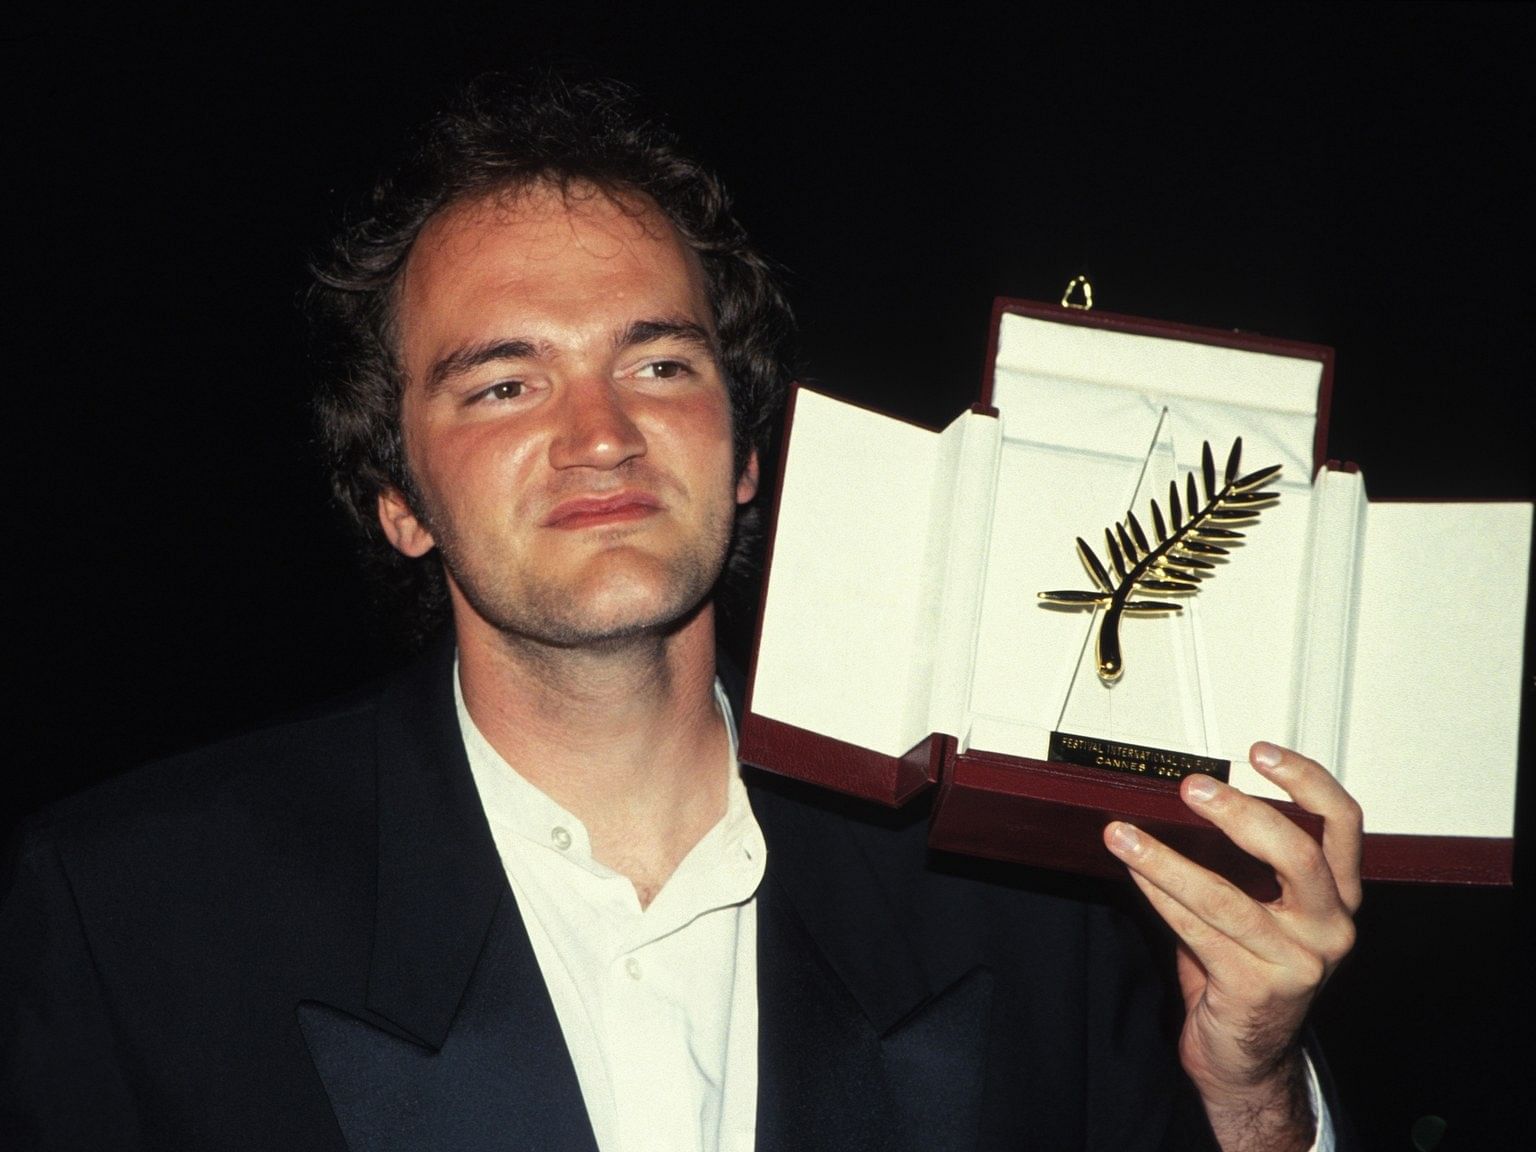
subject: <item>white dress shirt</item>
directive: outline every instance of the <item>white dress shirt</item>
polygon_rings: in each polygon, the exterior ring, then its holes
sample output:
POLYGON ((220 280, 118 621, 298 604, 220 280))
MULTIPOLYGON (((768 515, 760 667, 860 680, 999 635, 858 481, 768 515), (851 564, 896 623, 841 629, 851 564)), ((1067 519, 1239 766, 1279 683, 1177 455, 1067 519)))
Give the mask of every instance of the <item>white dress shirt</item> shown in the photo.
POLYGON ((727 814, 691 850, 648 907, 642 909, 631 881, 594 860, 587 831, 580 821, 519 775, 490 746, 467 713, 455 676, 458 717, 471 769, 526 930, 550 993, 601 1152, 750 1152, 755 1142, 757 1061, 756 891, 763 875, 767 851, 739 775, 731 711, 717 683, 716 700, 730 730, 730 759, 720 767, 728 782, 727 814))
MULTIPOLYGON (((722 687, 715 684, 715 699, 729 731, 727 814, 687 855, 647 909, 642 909, 631 881, 594 860, 584 825, 510 767, 477 729, 465 705, 456 670, 454 679, 459 724, 479 795, 570 1053, 600 1152, 751 1152, 755 1142, 757 1078, 756 892, 764 874, 766 846, 740 778, 734 718, 722 687)), ((1312 1063, 1307 1059, 1308 1086, 1317 1127, 1312 1152, 1334 1152, 1334 1134, 1312 1063)))

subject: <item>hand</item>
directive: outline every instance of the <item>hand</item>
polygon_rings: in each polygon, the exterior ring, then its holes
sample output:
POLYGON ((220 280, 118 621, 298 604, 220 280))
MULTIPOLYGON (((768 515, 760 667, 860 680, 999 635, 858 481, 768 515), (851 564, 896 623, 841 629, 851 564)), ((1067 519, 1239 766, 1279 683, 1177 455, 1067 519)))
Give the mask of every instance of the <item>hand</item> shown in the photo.
POLYGON ((1320 764, 1262 741, 1252 746, 1250 760, 1256 770, 1286 791, 1299 806, 1324 817, 1322 845, 1272 806, 1206 776, 1188 776, 1180 787, 1184 801, 1251 855, 1273 867, 1281 888, 1279 899, 1263 905, 1133 826, 1115 822, 1105 828, 1105 844, 1129 869, 1134 881, 1179 938, 1177 965, 1186 1016, 1180 1042, 1180 1060, 1200 1094, 1224 1149, 1308 1147, 1313 1137, 1297 1036, 1311 1001, 1354 943, 1353 914, 1360 906, 1361 809, 1320 764))

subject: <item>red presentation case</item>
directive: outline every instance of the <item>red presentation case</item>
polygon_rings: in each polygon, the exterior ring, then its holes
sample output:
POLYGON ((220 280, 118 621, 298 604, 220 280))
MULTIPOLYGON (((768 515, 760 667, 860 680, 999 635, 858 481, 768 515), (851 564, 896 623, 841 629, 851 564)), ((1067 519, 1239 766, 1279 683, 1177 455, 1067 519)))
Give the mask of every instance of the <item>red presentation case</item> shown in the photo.
MULTIPOLYGON (((898 485, 929 466, 907 458, 907 443, 923 449, 941 435, 799 389, 791 398, 758 632, 740 736, 742 759, 766 769, 893 807, 935 789, 930 839, 934 848, 1090 875, 1123 877, 1123 868, 1102 845, 1101 830, 1112 819, 1128 820, 1264 898, 1276 892, 1273 874, 1183 805, 1176 782, 997 750, 1009 741, 980 737, 974 704, 997 687, 980 687, 982 650, 997 650, 974 635, 988 628, 998 583, 999 543, 1017 538, 999 535, 990 511, 971 517, 977 494, 1002 508, 1010 473, 1035 465, 1010 465, 1009 451, 1032 460, 1063 452, 1084 453, 1065 442, 1097 436, 1101 427, 1119 427, 1130 444, 1161 404, 1161 436, 1170 410, 1189 410, 1195 426, 1272 422, 1275 452, 1288 445, 1297 494, 1287 493, 1299 551, 1323 556, 1324 525, 1345 541, 1365 540, 1366 522, 1384 538, 1379 550, 1396 549, 1400 514, 1369 505, 1354 467, 1326 463, 1326 426, 1333 381, 1333 353, 1326 347, 1002 298, 995 304, 983 391, 952 440, 953 452, 934 441, 936 482, 898 505, 918 508, 929 491, 934 509, 948 501, 967 524, 936 545, 932 534, 889 542, 892 556, 923 552, 932 569, 888 589, 882 581, 892 565, 861 553, 858 535, 867 528, 868 494, 854 490, 882 460, 898 485), (860 738, 869 710, 910 689, 909 679, 882 682, 894 663, 926 664, 928 631, 960 656, 934 674, 938 688, 917 692, 918 708, 892 708, 896 721, 873 742, 860 738), (933 699, 931 714, 951 718, 950 729, 919 731, 908 745, 899 731, 933 699), (1230 414, 1220 407, 1223 372, 1235 372, 1247 394, 1230 414), (979 591, 958 596, 960 610, 938 606, 956 573, 979 591), (888 647, 887 638, 907 627, 908 616, 919 620, 917 648, 888 647), (1084 414, 1064 418, 1059 431, 1046 427, 1072 396, 1086 395, 1084 414), (1164 356, 1185 392, 1165 395, 1158 374, 1164 356), (1213 385, 1188 385, 1211 357, 1213 385), (989 558, 976 566, 968 557, 978 541, 989 558), (1332 496, 1311 496, 1325 479, 1334 486, 1332 496), (951 488, 945 460, 960 459, 951 488), (1147 369, 1134 365, 1145 354, 1154 363, 1147 369)), ((1241 723, 1227 723, 1222 751, 1239 767, 1234 749, 1257 737, 1299 742, 1310 754, 1343 756, 1352 738, 1365 743, 1373 720, 1356 720, 1405 691, 1397 679, 1377 690, 1367 663, 1374 658, 1396 679, 1407 659, 1371 655, 1400 641, 1393 614, 1419 620, 1418 591, 1396 578, 1387 560, 1344 556, 1340 561, 1307 560, 1311 591, 1291 615, 1290 632, 1302 632, 1291 703, 1284 715, 1296 718, 1290 733, 1254 732, 1235 742, 1241 723), (1324 591, 1340 604, 1332 617, 1324 591), (1392 601, 1381 613, 1373 603, 1392 601)), ((1399 814, 1375 832, 1368 801, 1364 873, 1370 879, 1485 884, 1509 884, 1513 857, 1514 749, 1518 746, 1520 653, 1525 597, 1522 590, 1500 620, 1484 622, 1493 635, 1513 636, 1487 667, 1436 673, 1421 687, 1424 697, 1490 699, 1498 733, 1479 732, 1485 746, 1498 746, 1491 777, 1509 816, 1478 813, 1475 798, 1441 818, 1428 795, 1399 814)), ((1525 578, 1530 538, 1530 505, 1493 506, 1476 539, 1498 537, 1490 565, 1525 578)), ((1352 792, 1390 797, 1419 784, 1373 780, 1387 770, 1364 765, 1343 775, 1352 792)), ((1284 800, 1268 799, 1317 838, 1322 821, 1284 800)), ((1450 619, 1443 636, 1411 637, 1411 644, 1455 644, 1466 623, 1450 619)), ((1028 731, 1014 747, 1040 739, 1027 722, 1014 716, 993 725, 996 732, 1028 731)), ((878 547, 923 516, 905 514, 887 530, 869 528, 878 547)), ((1055 529, 1030 547, 1061 553, 1070 542, 1055 529)), ((1027 643, 1018 654, 1019 669, 1032 669, 1036 662, 1027 643)), ((1000 609, 1031 625, 1030 608, 1000 609)), ((1196 709, 1214 695, 1195 685, 1196 709)), ((947 524, 957 516, 934 514, 933 524, 947 524)), ((1042 662, 1068 660, 1067 654, 1045 654, 1042 662)), ((1244 451, 1254 467, 1269 461, 1244 451)), ((1250 563, 1238 555, 1232 572, 1250 563)))

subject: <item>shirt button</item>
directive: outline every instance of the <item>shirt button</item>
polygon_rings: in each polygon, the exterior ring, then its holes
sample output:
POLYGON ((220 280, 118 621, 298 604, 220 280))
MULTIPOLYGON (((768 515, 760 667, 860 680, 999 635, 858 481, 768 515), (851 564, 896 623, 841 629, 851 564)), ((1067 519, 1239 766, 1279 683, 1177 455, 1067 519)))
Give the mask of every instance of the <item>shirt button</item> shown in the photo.
POLYGON ((634 956, 626 958, 624 965, 625 972, 631 979, 637 981, 641 979, 642 973, 641 965, 634 956))
POLYGON ((567 850, 572 845, 572 837, 570 833, 566 828, 557 826, 551 830, 551 839, 555 847, 562 851, 567 850))

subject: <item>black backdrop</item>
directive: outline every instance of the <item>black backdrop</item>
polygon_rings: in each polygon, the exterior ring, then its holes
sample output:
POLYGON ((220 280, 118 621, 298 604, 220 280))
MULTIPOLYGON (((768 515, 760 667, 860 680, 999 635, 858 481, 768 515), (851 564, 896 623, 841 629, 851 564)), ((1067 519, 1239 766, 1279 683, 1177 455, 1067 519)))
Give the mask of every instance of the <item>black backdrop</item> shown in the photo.
MULTIPOLYGON (((2 798, 16 814, 146 759, 261 722, 375 675, 399 657, 371 609, 312 451, 297 309, 306 258, 395 150, 404 130, 469 74, 554 61, 631 81, 727 178, 746 224, 787 269, 812 373, 829 387, 935 425, 975 397, 993 295, 1054 299, 1072 273, 1090 273, 1100 305, 1116 311, 1314 341, 1339 349, 1330 455, 1362 461, 1373 497, 1532 498, 1532 117, 1530 8, 1481 6, 1247 10, 1013 6, 988 15, 934 5, 917 15, 721 16, 714 6, 566 5, 559 10, 375 4, 280 14, 164 4, 152 10, 14 17, 5 35, 8 454, 20 463, 3 513, 10 546, 14 748, 2 798)), ((1511 1146, 1529 1134, 1532 919, 1532 835, 1525 835, 1515 892, 1372 888, 1356 955, 1329 990, 1318 1021, 1358 1123, 1374 1147, 1409 1149, 1416 1119, 1445 1118, 1444 1150, 1511 1146)))

